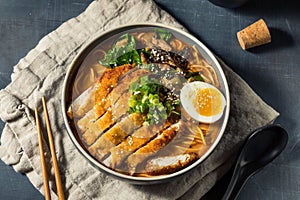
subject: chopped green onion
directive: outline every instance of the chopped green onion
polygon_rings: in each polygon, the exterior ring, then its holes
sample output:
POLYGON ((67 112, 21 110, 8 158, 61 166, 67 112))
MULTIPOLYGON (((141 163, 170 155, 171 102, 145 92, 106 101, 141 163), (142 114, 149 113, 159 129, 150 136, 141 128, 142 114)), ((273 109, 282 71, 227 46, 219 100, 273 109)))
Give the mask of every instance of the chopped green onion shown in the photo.
POLYGON ((171 113, 175 113, 175 107, 180 102, 178 99, 173 101, 167 100, 169 101, 162 102, 160 99, 160 94, 163 90, 162 91, 162 86, 158 80, 154 78, 150 78, 149 76, 142 76, 138 81, 131 83, 129 91, 133 94, 132 95, 128 102, 129 108, 130 113, 136 113, 145 114, 146 117, 144 125, 158 124, 161 120, 165 120, 169 117, 171 113))

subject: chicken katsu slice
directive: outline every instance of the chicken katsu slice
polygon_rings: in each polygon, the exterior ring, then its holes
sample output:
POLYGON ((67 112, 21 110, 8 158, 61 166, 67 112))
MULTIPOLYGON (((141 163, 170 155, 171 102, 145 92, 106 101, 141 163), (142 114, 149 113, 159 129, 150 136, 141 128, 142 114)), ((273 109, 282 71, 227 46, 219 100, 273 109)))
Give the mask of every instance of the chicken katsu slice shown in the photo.
POLYGON ((97 141, 88 148, 90 153, 94 156, 100 161, 102 161, 104 157, 108 154, 110 149, 115 146, 122 142, 127 136, 131 134, 134 130, 138 128, 143 124, 144 120, 144 116, 136 113, 134 113, 129 115, 124 118, 118 123, 113 126, 101 136, 97 139, 97 141))
POLYGON ((95 94, 95 103, 94 108, 96 116, 96 118, 100 117, 106 111, 105 103, 106 105, 107 100, 106 98, 109 93, 116 87, 121 76, 125 74, 135 66, 130 64, 125 64, 109 70, 108 70, 106 74, 105 72, 99 81, 97 85, 97 88, 95 94))
POLYGON ((157 134, 162 130, 170 126, 170 125, 169 121, 164 124, 156 124, 148 126, 143 126, 137 130, 131 135, 130 135, 123 141, 117 146, 113 147, 110 151, 110 158, 108 158, 108 162, 106 162, 107 165, 113 168, 117 168, 123 161, 125 159, 131 154, 148 142, 157 134))
POLYGON ((194 139, 195 137, 199 138, 199 131, 201 131, 198 126, 199 123, 197 124, 192 123, 188 121, 181 120, 182 124, 177 134, 168 145, 163 148, 164 149, 160 151, 155 154, 155 156, 161 156, 159 157, 169 156, 173 156, 182 154, 186 153, 187 149, 194 143, 194 139))
POLYGON ((69 117, 76 118, 82 117, 83 116, 96 105, 97 108, 97 105, 101 106, 102 104, 101 100, 102 101, 113 88, 116 84, 122 75, 126 73, 131 69, 132 69, 136 66, 128 64, 127 64, 111 69, 107 69, 105 70, 100 78, 95 85, 90 87, 81 94, 80 96, 76 98, 70 107, 69 106, 68 113, 69 117))
POLYGON ((89 146, 94 143, 97 138, 109 127, 114 123, 112 119, 112 112, 111 108, 109 108, 106 113, 99 118, 96 122, 90 124, 88 129, 82 135, 82 139, 85 144, 89 146))
POLYGON ((83 133, 82 137, 84 141, 88 146, 94 143, 97 138, 107 129, 111 126, 119 119, 128 112, 128 99, 130 98, 131 94, 129 91, 122 96, 120 98, 113 106, 108 108, 106 112, 97 120, 93 123, 90 123, 88 129, 83 133))
POLYGON ((196 153, 188 153, 171 156, 158 157, 151 159, 147 161, 145 169, 145 173, 149 175, 156 175, 169 174, 178 171, 183 168, 191 164, 196 161, 199 157, 196 153))
POLYGON ((78 128, 81 134, 83 134, 90 126, 92 124, 97 120, 95 117, 95 113, 94 109, 89 110, 82 118, 80 118, 76 123, 78 128))
POLYGON ((180 119, 180 121, 174 124, 173 124, 158 135, 148 143, 144 146, 140 148, 134 153, 130 155, 127 159, 127 163, 129 172, 130 174, 134 174, 136 171, 136 167, 146 159, 151 156, 152 156, 165 146, 176 136, 177 132, 181 129, 182 125, 182 121, 180 119))
POLYGON ((93 108, 95 99, 94 97, 96 89, 96 83, 95 85, 90 87, 86 90, 79 96, 77 97, 68 109, 67 113, 70 118, 78 118, 84 116, 86 112, 87 112, 93 108))
POLYGON ((145 69, 139 69, 135 68, 130 71, 119 81, 117 85, 111 92, 107 97, 107 102, 104 108, 104 109, 115 103, 120 97, 120 96, 130 88, 130 84, 138 80, 139 80, 140 77, 150 74, 150 71, 145 69))
MULTIPOLYGON (((120 78, 120 80, 117 85, 108 95, 105 100, 105 103, 101 109, 102 109, 99 113, 105 112, 110 106, 114 105, 123 94, 124 92, 128 91, 129 88, 131 83, 136 81, 142 76, 149 74, 151 72, 148 70, 142 69, 138 69, 134 68, 129 71, 124 75, 125 76, 120 78)), ((92 109, 88 112, 87 112, 85 116, 78 120, 77 125, 82 133, 83 133, 91 126, 93 127, 92 123, 93 123, 97 120, 95 111, 96 110, 92 109)))
POLYGON ((120 118, 129 110, 129 106, 128 101, 131 96, 132 96, 131 92, 127 91, 129 92, 124 93, 116 103, 111 106, 113 119, 115 121, 119 120, 119 118, 120 118))

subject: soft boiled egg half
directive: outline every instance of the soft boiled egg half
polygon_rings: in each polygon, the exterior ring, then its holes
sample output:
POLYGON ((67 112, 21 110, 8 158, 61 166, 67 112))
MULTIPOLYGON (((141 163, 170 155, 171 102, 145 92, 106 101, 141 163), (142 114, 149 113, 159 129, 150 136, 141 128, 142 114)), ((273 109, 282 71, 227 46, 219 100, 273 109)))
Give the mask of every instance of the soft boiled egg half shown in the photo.
POLYGON ((214 86, 210 84, 204 82, 198 81, 193 81, 195 82, 186 83, 181 90, 180 97, 181 103, 186 112, 194 119, 200 122, 207 123, 211 123, 215 122, 220 119, 223 114, 224 109, 226 105, 226 100, 221 91, 214 86))

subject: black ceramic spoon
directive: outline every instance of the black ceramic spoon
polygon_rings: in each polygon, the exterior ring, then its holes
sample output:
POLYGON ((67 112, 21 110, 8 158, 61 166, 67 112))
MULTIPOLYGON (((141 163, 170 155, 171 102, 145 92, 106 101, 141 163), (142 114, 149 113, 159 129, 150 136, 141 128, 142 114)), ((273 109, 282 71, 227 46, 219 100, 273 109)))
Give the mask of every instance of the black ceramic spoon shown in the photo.
POLYGON ((282 127, 278 125, 270 125, 258 129, 251 134, 245 143, 236 162, 233 174, 228 187, 222 199, 223 200, 234 200, 238 195, 247 180, 259 170, 270 162, 275 158, 282 152, 286 145, 288 140, 288 135, 286 131, 282 127))

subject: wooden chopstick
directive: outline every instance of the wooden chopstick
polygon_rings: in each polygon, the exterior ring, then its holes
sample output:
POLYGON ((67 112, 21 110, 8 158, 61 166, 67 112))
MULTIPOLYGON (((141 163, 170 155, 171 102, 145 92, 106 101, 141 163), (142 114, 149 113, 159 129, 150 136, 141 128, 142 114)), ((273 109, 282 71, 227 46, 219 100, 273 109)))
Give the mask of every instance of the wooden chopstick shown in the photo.
POLYGON ((38 110, 39 109, 35 108, 35 114, 36 122, 38 137, 39 147, 41 162, 43 177, 44 188, 45 194, 45 198, 46 200, 50 200, 51 199, 49 187, 48 176, 46 168, 46 164, 44 155, 43 144, 41 133, 40 123, 39 121, 38 110))
MULTIPOLYGON (((45 99, 46 98, 42 97, 42 101, 47 130, 48 139, 49 143, 51 156, 52 158, 52 162, 54 170, 55 175, 55 179, 57 190, 59 200, 64 200, 64 195, 59 171, 58 164, 55 151, 55 145, 54 145, 52 133, 49 118, 48 112, 45 99)), ((38 112, 38 108, 35 108, 35 114, 36 122, 38 137, 39 147, 41 162, 43 177, 44 186, 45 194, 45 199, 47 200, 51 200, 49 185, 48 174, 47 174, 45 157, 44 156, 43 143, 41 129, 38 112)))
POLYGON ((46 122, 47 131, 49 143, 53 166, 55 175, 55 179, 57 190, 59 200, 64 200, 64 195, 61 181, 58 164, 56 156, 55 148, 54 144, 53 139, 51 128, 49 120, 48 112, 45 99, 46 98, 42 97, 42 101, 44 113, 44 115, 46 122))

